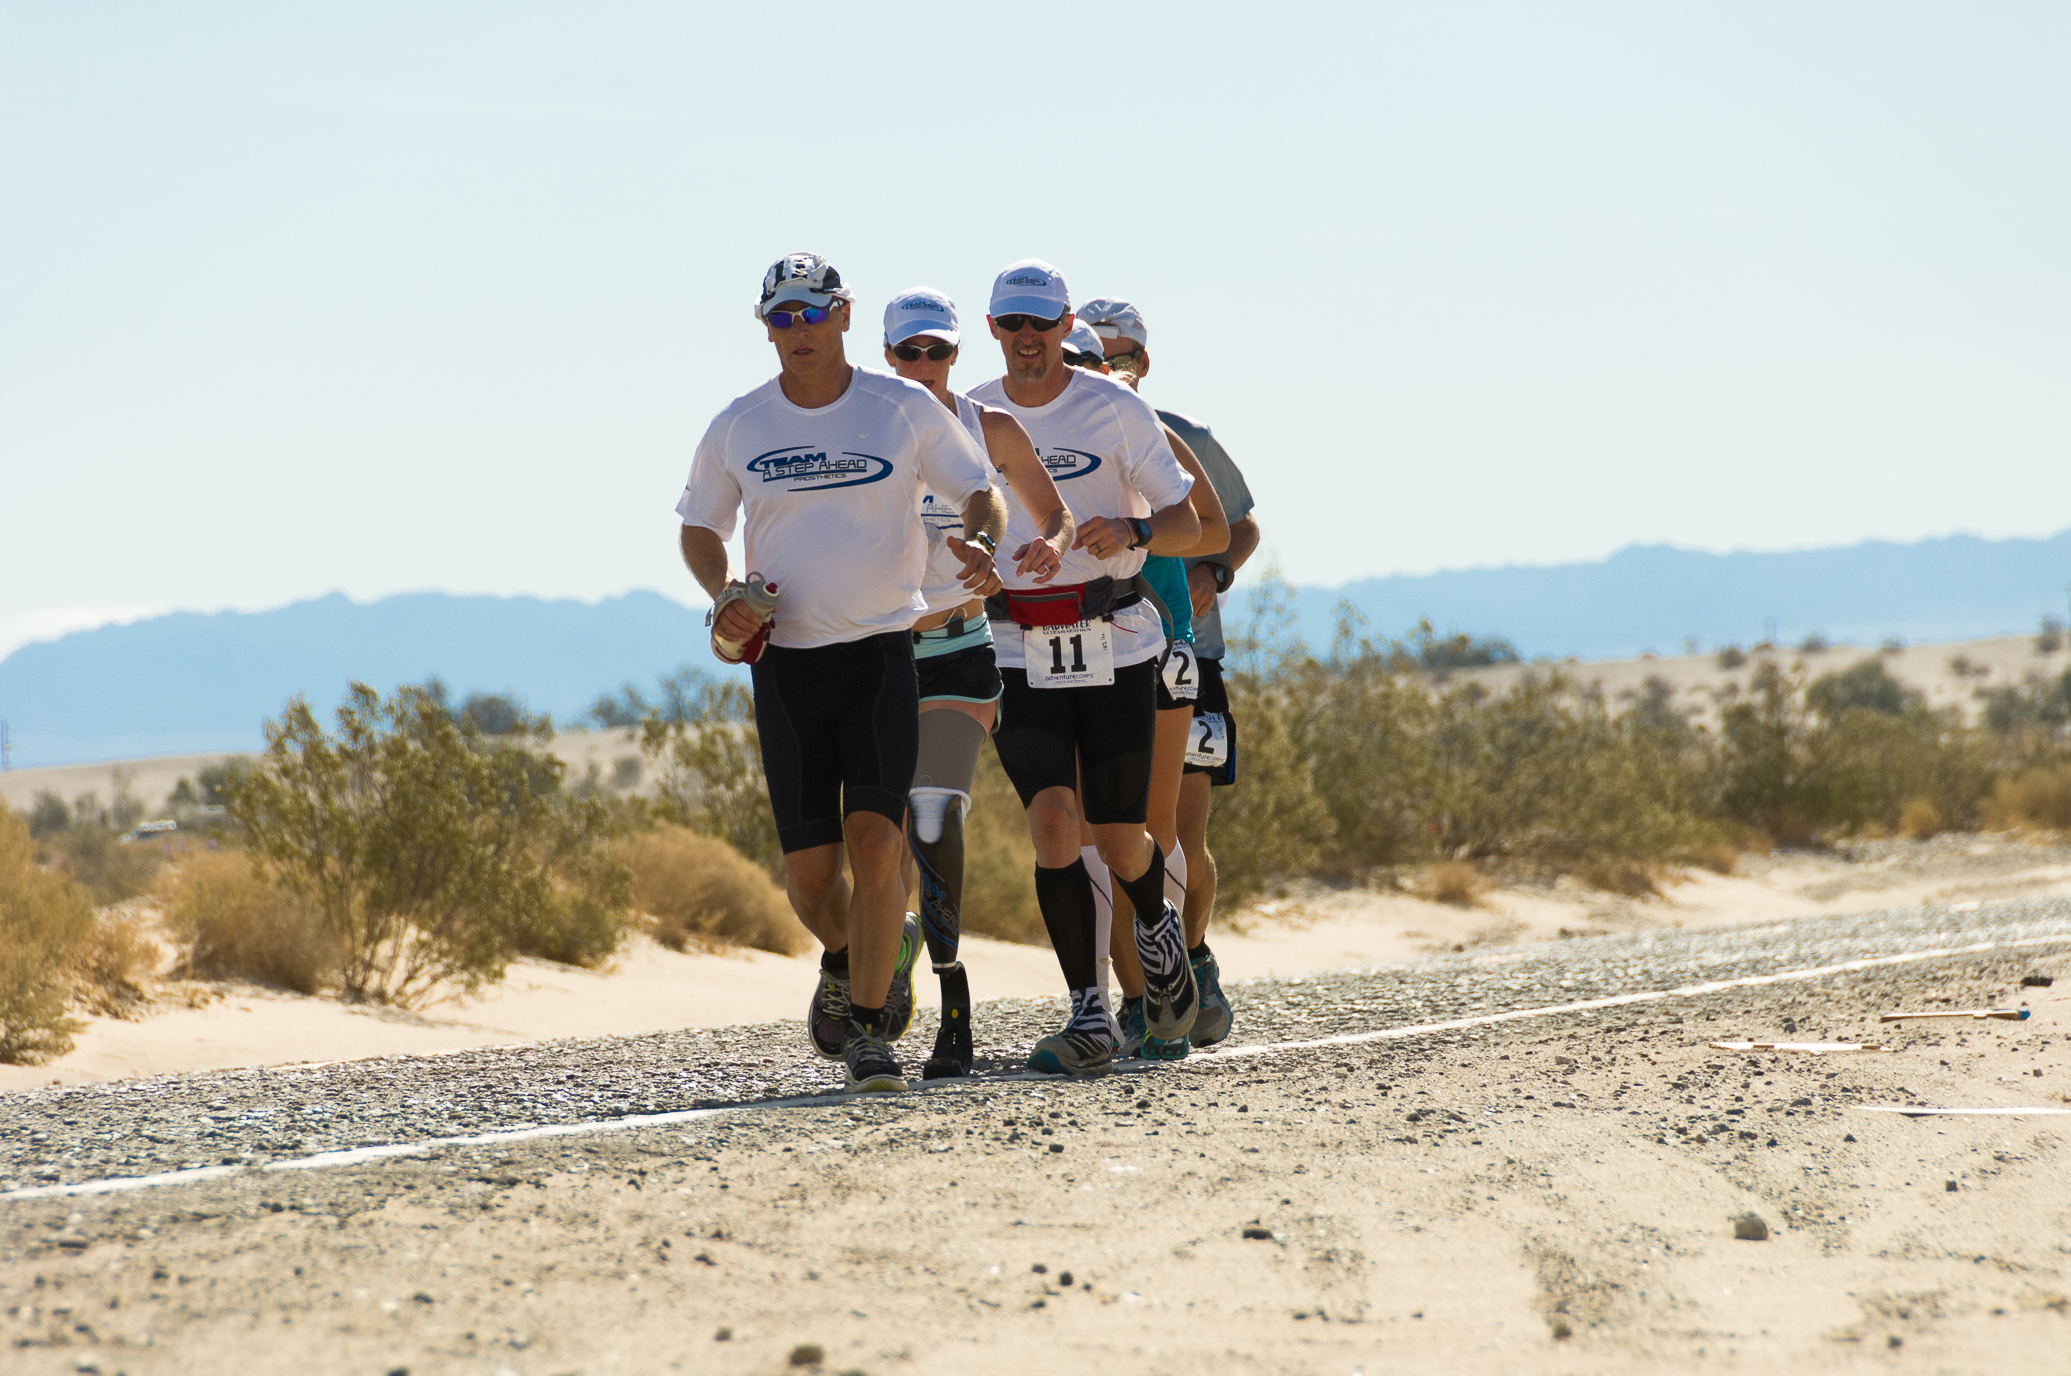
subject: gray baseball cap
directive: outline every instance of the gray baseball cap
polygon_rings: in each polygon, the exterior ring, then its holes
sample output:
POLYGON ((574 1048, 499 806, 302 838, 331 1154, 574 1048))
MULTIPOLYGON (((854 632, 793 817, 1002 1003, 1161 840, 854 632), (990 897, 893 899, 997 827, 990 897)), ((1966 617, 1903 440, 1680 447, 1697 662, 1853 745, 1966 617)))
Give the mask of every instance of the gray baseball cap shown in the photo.
POLYGON ((1147 347, 1148 341, 1147 328, 1137 308, 1126 300, 1102 297, 1087 301, 1077 312, 1078 319, 1092 326, 1097 334, 1104 339, 1126 338, 1140 346, 1147 347))

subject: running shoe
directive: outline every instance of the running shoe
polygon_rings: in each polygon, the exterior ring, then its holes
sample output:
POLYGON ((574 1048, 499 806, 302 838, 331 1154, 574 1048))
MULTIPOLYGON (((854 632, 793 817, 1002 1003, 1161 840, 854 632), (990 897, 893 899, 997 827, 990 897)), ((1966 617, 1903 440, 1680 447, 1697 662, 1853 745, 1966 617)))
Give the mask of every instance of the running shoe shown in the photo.
POLYGON ((1188 958, 1178 912, 1170 901, 1165 901, 1159 919, 1153 924, 1134 923, 1136 944, 1145 982, 1144 1013, 1147 1036, 1167 1041, 1186 1038, 1199 1012, 1198 990, 1188 958))
POLYGON ((1191 1050, 1191 1043, 1186 1035, 1171 1039, 1163 1039, 1146 1036, 1138 1053, 1142 1059, 1156 1061, 1175 1061, 1185 1059, 1191 1050))
POLYGON ((915 1017, 916 1006, 912 974, 923 944, 920 925, 915 915, 909 912, 905 916, 897 962, 886 1000, 886 1041, 897 1042, 910 1028, 915 1017))
POLYGON ((1233 1009, 1220 987, 1219 967, 1212 952, 1191 963, 1199 994, 1200 1010, 1189 1036, 1193 1046, 1204 1047, 1218 1043, 1229 1036, 1233 1022, 1233 1009))
POLYGON ((1124 997, 1117 1021, 1120 1029, 1115 1056, 1119 1059, 1139 1056, 1146 1037, 1142 997, 1124 997))
POLYGON ((818 1055, 829 1060, 842 1060, 851 1007, 849 973, 837 973, 821 968, 816 988, 809 1003, 807 1026, 810 1042, 818 1055))
POLYGON ((967 973, 960 961, 946 968, 936 967, 942 992, 941 1018, 936 1044, 924 1067, 923 1078, 927 1080, 968 1076, 973 1068, 974 1050, 970 1020, 971 1002, 967 973))
POLYGON ((846 1063, 846 1093, 902 1092, 908 1088, 900 1067, 884 1039, 851 1019, 847 1026, 842 1058, 846 1063))
POLYGON ((1073 1015, 1062 1031, 1044 1037, 1037 1042, 1028 1060, 1028 1068, 1036 1073, 1082 1077, 1102 1075, 1111 1071, 1114 1058, 1114 1044, 1103 1008, 1090 990, 1072 993, 1073 1015))

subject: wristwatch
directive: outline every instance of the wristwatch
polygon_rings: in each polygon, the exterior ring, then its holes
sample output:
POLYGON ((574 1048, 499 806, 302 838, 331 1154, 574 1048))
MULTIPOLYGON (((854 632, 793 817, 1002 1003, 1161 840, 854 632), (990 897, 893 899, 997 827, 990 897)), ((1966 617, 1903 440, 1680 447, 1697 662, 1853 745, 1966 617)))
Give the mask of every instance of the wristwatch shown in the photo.
POLYGON ((1218 594, 1226 593, 1234 582, 1235 570, 1227 564, 1205 557, 1199 561, 1199 565, 1209 570, 1218 594))
POLYGON ((1145 548, 1154 539, 1150 522, 1143 518, 1131 517, 1125 519, 1131 534, 1129 549, 1145 548))
POLYGON ((981 544, 989 556, 997 557, 997 543, 991 535, 984 531, 978 531, 968 543, 981 544))

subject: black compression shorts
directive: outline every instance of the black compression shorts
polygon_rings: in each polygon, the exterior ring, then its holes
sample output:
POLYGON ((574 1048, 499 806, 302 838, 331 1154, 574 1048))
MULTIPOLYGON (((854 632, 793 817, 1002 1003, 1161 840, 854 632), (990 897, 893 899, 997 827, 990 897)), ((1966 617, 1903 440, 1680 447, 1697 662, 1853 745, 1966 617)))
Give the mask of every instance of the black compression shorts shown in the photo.
POLYGON ((1146 821, 1155 729, 1156 660, 1116 669, 1114 685, 1050 689, 1030 689, 1025 669, 1002 668, 1004 684, 1000 724, 993 733, 997 754, 1025 809, 1045 787, 1083 788, 1083 816, 1092 825, 1146 821))
POLYGON ((1202 659, 1198 662, 1200 674, 1199 695, 1193 703, 1194 719, 1189 740, 1189 753, 1199 750, 1209 740, 1203 729, 1204 719, 1219 718, 1223 733, 1223 761, 1218 764, 1199 764, 1190 759, 1185 766, 1184 773, 1208 775, 1213 786, 1225 786, 1235 783, 1237 763, 1237 731, 1235 718, 1230 708, 1220 660, 1202 659))
POLYGON ((843 818, 855 811, 875 812, 902 826, 918 753, 918 691, 909 633, 900 631, 808 650, 769 646, 752 669, 757 724, 766 781, 782 850, 787 853, 843 841, 843 818))
POLYGON ((982 704, 997 701, 1002 691, 1002 680, 996 662, 994 645, 989 642, 946 654, 916 660, 920 701, 949 700, 982 704))

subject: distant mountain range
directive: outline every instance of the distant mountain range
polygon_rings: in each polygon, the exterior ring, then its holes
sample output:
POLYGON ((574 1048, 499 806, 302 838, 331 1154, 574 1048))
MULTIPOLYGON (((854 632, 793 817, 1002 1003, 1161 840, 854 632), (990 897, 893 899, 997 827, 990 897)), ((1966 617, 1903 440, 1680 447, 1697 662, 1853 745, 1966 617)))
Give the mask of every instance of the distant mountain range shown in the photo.
MULTIPOLYGON (((16 768, 259 746, 261 722, 299 691, 321 710, 334 706, 353 677, 384 689, 438 675, 457 693, 507 691, 573 725, 597 695, 630 680, 644 689, 686 662, 714 672, 700 611, 644 590, 597 602, 418 593, 361 604, 337 594, 261 613, 179 613, 23 646, 0 661, 0 715, 9 725, 16 768)), ((1950 640, 2032 630, 2042 614, 2064 614, 2071 575, 2071 530, 2047 539, 1989 541, 1968 537, 1790 553, 1713 555, 1660 547, 1630 547, 1598 563, 1457 571, 1294 590, 1297 632, 1318 649, 1329 644, 1339 600, 1354 604, 1374 635, 1399 636, 1427 617, 1437 630, 1506 636, 1526 656, 1605 658, 1676 651, 1689 638, 1707 647, 1762 639, 1772 618, 1777 640, 1791 644, 1816 631, 1836 641, 1950 640)))
POLYGON ((2032 631, 2045 613, 2065 617, 2071 582, 2071 529, 2049 538, 1992 540, 1958 536, 1905 544, 1870 542, 1843 548, 1777 553, 1708 554, 1660 546, 1630 546, 1596 563, 1452 571, 1358 581, 1335 589, 1297 588, 1293 604, 1301 637, 1317 648, 1330 644, 1340 600, 1354 604, 1375 636, 1402 636, 1424 617, 1441 633, 1460 631, 1508 637, 1525 657, 1625 658, 1644 652, 1675 653, 1690 639, 1707 648, 1725 644, 1750 645, 1773 633, 1779 643, 1794 644, 1816 632, 1837 643, 1875 644, 1887 637, 1929 642, 2032 631))

